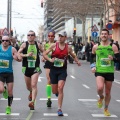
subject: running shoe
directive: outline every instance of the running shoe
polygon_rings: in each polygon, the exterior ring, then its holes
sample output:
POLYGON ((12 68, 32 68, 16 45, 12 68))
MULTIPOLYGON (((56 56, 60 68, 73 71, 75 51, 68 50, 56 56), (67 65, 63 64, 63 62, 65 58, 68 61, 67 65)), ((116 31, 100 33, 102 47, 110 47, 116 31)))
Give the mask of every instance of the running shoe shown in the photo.
POLYGON ((57 114, 58 112, 58 116, 64 116, 61 109, 58 109, 57 114))
POLYGON ((102 108, 103 104, 104 97, 103 99, 100 98, 97 103, 98 108, 102 108))
POLYGON ((30 110, 34 110, 34 102, 30 102, 28 106, 30 107, 30 110))
POLYGON ((51 107, 52 102, 50 98, 47 100, 47 107, 51 107))
POLYGON ((6 100, 8 97, 8 92, 6 86, 4 86, 3 98, 4 97, 6 100))
POLYGON ((109 113, 108 109, 104 109, 104 115, 107 116, 111 116, 110 111, 109 113))
POLYGON ((28 100, 31 101, 32 101, 32 93, 31 91, 28 97, 28 100))
POLYGON ((6 114, 11 114, 11 108, 12 107, 8 106, 6 108, 6 114))

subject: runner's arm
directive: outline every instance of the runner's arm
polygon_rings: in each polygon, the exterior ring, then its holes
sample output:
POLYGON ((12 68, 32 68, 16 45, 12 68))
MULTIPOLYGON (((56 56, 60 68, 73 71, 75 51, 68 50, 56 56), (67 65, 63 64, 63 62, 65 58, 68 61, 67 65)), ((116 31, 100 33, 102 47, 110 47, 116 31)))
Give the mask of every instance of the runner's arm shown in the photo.
POLYGON ((54 47, 55 49, 56 43, 55 43, 51 45, 50 48, 43 52, 43 57, 47 60, 51 62, 55 61, 54 60, 48 57, 48 55, 52 50, 53 52, 54 47))
POLYGON ((74 54, 71 46, 68 46, 68 50, 70 55, 73 57, 75 62, 80 66, 81 64, 77 57, 75 53, 74 54))

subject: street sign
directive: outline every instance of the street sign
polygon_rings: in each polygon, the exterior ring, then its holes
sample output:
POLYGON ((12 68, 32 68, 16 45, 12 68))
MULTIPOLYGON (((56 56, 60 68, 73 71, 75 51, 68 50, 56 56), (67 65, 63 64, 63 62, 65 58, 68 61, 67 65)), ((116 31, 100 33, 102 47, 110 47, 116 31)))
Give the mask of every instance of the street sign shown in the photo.
POLYGON ((96 32, 92 32, 92 37, 97 37, 98 35, 98 33, 96 32))
POLYGON ((93 32, 99 31, 96 25, 94 25, 91 30, 93 32))
POLYGON ((112 30, 113 26, 111 23, 108 23, 106 26, 106 27, 108 30, 112 30))
POLYGON ((5 35, 3 36, 8 35, 9 35, 9 33, 7 29, 8 28, 4 28, 3 33, 2 31, 2 35, 5 35))

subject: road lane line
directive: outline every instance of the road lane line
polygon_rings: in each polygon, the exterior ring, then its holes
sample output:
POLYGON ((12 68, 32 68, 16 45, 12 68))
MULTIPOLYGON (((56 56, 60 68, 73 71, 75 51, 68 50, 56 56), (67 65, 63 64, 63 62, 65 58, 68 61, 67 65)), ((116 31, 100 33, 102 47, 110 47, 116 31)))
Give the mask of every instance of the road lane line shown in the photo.
POLYGON ((71 75, 70 77, 74 79, 75 79, 75 77, 71 75))
POLYGON ((85 101, 92 102, 96 102, 98 100, 94 99, 78 99, 78 101, 87 102, 85 101))
MULTIPOLYGON (((12 116, 19 116, 21 114, 19 113, 12 113, 8 115, 12 116)), ((6 116, 8 114, 4 113, 0 113, 0 116, 6 116)))
POLYGON ((26 119, 26 120, 30 120, 33 114, 34 110, 30 110, 30 112, 27 118, 26 119))
POLYGON ((118 102, 120 102, 120 100, 115 100, 118 102))
MULTIPOLYGON (((47 116, 58 116, 58 114, 56 113, 45 113, 42 115, 47 116)), ((65 113, 65 114, 62 115, 67 116, 69 115, 65 113)))
POLYGON ((82 84, 85 88, 90 89, 90 87, 86 86, 88 85, 82 84))
POLYGON ((114 82, 120 84, 120 80, 114 79, 114 82))
MULTIPOLYGON (((21 100, 21 98, 13 98, 13 100, 21 100)), ((1 98, 0 99, 1 100, 7 100, 9 99, 1 98)))
POLYGON ((117 116, 116 115, 106 116, 103 114, 92 114, 93 117, 112 117, 117 118, 117 116))
MULTIPOLYGON (((46 98, 41 98, 38 100, 49 100, 46 98)), ((58 100, 58 98, 51 98, 51 100, 58 100)))

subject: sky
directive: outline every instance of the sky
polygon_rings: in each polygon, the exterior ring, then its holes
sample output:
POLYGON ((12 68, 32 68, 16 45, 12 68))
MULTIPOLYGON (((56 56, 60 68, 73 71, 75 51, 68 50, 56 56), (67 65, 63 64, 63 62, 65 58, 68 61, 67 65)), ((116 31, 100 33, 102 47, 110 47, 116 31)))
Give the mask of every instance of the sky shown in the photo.
MULTIPOLYGON (((44 11, 42 7, 41 9, 40 0, 12 0, 12 25, 11 25, 14 32, 16 29, 16 33, 19 34, 19 37, 24 34, 26 37, 26 33, 27 34, 29 30, 34 30, 38 35, 38 30, 39 26, 43 25, 44 23, 44 11)), ((3 28, 7 27, 7 4, 8 0, 0 0, 0 29, 3 28)))

